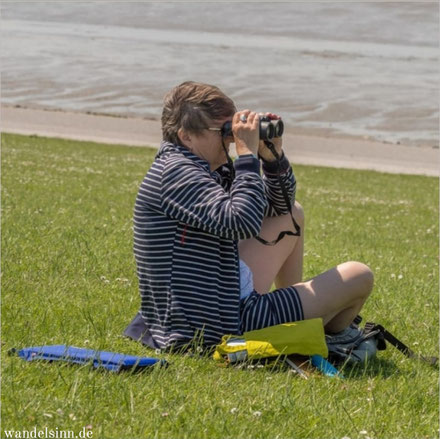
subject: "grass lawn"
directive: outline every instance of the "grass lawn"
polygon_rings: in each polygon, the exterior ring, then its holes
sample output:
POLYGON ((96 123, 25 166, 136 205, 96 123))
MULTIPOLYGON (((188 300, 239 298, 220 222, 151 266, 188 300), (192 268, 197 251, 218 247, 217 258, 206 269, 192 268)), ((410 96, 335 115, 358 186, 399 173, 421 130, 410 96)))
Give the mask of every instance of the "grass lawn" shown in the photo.
MULTIPOLYGON (((282 367, 276 370, 223 368, 210 359, 166 354, 170 367, 139 374, 98 372, 86 367, 25 362, 7 354, 9 349, 42 344, 64 344, 142 355, 157 355, 120 334, 139 308, 139 301, 132 245, 132 213, 138 186, 153 160, 156 150, 3 134, 2 139, 2 438, 5 430, 46 430, 60 438, 63 431, 81 432, 85 428, 99 438, 438 438, 438 370, 417 361, 408 359, 391 346, 369 365, 345 370, 345 381, 316 375, 306 382, 282 367)), ((345 260, 359 260, 368 264, 375 272, 375 288, 363 312, 364 319, 380 323, 418 352, 438 356, 438 178, 293 165, 298 182, 297 197, 306 211, 305 278, 309 278, 345 260)))

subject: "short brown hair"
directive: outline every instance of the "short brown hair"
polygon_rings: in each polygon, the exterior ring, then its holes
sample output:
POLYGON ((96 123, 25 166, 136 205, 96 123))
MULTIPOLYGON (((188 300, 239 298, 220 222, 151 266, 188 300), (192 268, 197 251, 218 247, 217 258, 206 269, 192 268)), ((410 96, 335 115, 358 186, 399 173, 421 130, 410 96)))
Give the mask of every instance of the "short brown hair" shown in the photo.
POLYGON ((189 132, 198 133, 204 129, 208 128, 211 121, 232 116, 236 111, 236 107, 232 100, 228 97, 217 87, 212 85, 190 81, 187 81, 175 87, 165 95, 161 120, 162 126, 163 140, 177 144, 181 142, 178 136, 178 130, 182 128, 189 132))

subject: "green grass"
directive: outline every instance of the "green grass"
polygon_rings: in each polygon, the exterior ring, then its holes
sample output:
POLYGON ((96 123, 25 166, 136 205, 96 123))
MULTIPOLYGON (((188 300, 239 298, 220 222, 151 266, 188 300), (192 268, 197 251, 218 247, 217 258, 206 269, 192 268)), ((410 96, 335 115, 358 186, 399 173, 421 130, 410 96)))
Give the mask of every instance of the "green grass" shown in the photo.
MULTIPOLYGON (((154 149, 117 146, 3 134, 2 143, 2 435, 4 430, 71 430, 77 433, 89 425, 94 438, 425 438, 438 437, 438 370, 405 357, 392 347, 379 354, 379 358, 366 367, 345 370, 346 380, 325 378, 317 374, 305 382, 282 367, 274 370, 223 368, 210 359, 166 354, 171 367, 134 375, 98 372, 86 367, 25 362, 7 353, 10 348, 46 344, 67 344, 144 355, 156 353, 122 337, 121 332, 138 309, 139 301, 132 248, 132 211, 138 186, 155 157, 154 149)), ((375 288, 363 312, 364 318, 381 323, 419 353, 438 355, 438 181, 434 178, 293 165, 298 181, 298 198, 306 212, 305 278, 309 278, 345 260, 359 260, 370 265, 375 273, 375 288)))

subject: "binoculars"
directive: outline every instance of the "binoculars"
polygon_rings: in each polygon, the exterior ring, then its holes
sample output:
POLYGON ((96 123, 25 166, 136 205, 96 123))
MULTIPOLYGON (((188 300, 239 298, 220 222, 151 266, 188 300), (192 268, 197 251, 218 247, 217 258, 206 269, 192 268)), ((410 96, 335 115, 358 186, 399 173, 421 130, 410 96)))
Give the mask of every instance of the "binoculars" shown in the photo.
MULTIPOLYGON (((281 119, 275 120, 271 120, 268 116, 260 117, 259 124, 259 132, 260 140, 269 141, 275 137, 281 137, 283 133, 284 129, 284 125, 281 119)), ((232 122, 226 122, 222 128, 222 136, 225 137, 232 136, 232 122)))

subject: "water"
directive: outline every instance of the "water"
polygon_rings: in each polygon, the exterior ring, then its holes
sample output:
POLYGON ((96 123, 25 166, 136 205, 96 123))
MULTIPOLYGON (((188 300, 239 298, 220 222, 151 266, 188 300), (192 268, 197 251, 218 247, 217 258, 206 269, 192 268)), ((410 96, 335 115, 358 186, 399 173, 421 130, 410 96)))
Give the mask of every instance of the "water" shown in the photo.
POLYGON ((2 103, 13 105, 156 118, 160 117, 163 95, 173 86, 185 80, 194 80, 216 84, 235 100, 237 107, 280 113, 292 131, 363 136, 396 143, 437 146, 439 121, 438 100, 438 46, 439 16, 437 3, 162 3, 103 2, 39 3, 3 3, 1 29, 2 103))

